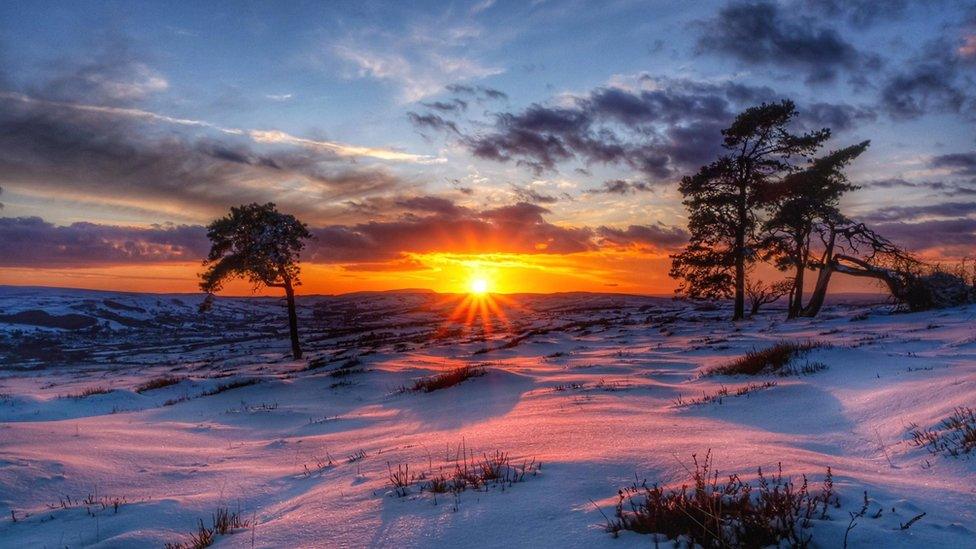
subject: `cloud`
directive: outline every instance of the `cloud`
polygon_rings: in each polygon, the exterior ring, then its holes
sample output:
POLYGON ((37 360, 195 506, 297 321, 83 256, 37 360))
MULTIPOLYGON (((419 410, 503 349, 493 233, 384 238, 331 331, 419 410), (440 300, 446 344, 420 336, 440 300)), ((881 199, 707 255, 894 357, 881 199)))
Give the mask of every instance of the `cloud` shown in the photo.
POLYGON ((246 136, 256 143, 282 143, 327 151, 343 157, 365 157, 393 161, 423 163, 439 163, 445 159, 381 148, 357 146, 328 141, 298 137, 278 130, 250 130, 222 127, 206 121, 191 119, 172 117, 136 108, 111 107, 79 103, 44 100, 18 93, 0 92, 0 102, 19 102, 39 108, 61 109, 103 115, 107 117, 128 118, 144 121, 208 129, 235 136, 246 136))
MULTIPOLYGON (((685 241, 687 235, 683 229, 663 225, 633 226, 623 229, 602 226, 596 229, 551 224, 544 217, 551 212, 543 206, 523 202, 480 210, 460 206, 443 197, 421 195, 396 199, 391 205, 401 211, 400 215, 386 220, 312 227, 313 237, 302 254, 304 262, 349 265, 354 269, 397 269, 410 254, 440 253, 481 254, 485 253, 568 254, 600 250, 621 249, 648 252, 670 249, 685 241)), ((209 249, 205 228, 199 225, 169 225, 146 228, 82 223, 58 226, 35 217, 0 218, 0 267, 72 268, 127 264, 193 262, 203 258, 209 249)))
POLYGON ((459 113, 465 111, 468 107, 468 103, 461 99, 457 98, 453 98, 448 101, 435 101, 422 103, 422 105, 430 109, 448 113, 459 113))
MULTIPOLYGON (((799 0, 799 4, 808 11, 817 16, 832 19, 842 18, 857 26, 869 26, 883 20, 894 20, 905 16, 911 3, 909 0, 886 0, 882 2, 875 0, 799 0)), ((915 3, 934 4, 939 2, 933 1, 915 3)))
POLYGON ((600 188, 586 191, 591 194, 601 194, 599 193, 625 195, 637 192, 642 192, 654 190, 652 186, 646 182, 640 181, 632 182, 619 179, 604 181, 600 188))
POLYGON ((916 182, 898 178, 889 178, 858 183, 862 188, 871 189, 887 189, 904 188, 927 191, 938 191, 944 194, 953 195, 976 195, 976 180, 968 182, 922 181, 916 182))
POLYGON ((865 221, 872 222, 902 221, 902 222, 933 218, 962 217, 976 215, 976 202, 948 202, 935 204, 912 206, 892 206, 879 209, 865 216, 865 221))
POLYGON ((408 112, 407 117, 411 124, 416 128, 420 130, 429 129, 437 131, 444 131, 449 130, 455 134, 461 135, 456 123, 441 116, 433 113, 420 114, 413 112, 408 112))
POLYGON ((950 169, 954 174, 968 176, 976 176, 976 152, 970 153, 954 153, 942 155, 937 155, 930 160, 930 166, 934 168, 950 169))
POLYGON ((950 113, 955 114, 966 114, 971 118, 976 112, 976 81, 972 76, 976 61, 963 56, 965 46, 959 46, 945 38, 930 42, 919 54, 904 64, 902 68, 888 76, 882 84, 879 101, 881 108, 896 120, 909 120, 928 114, 950 113))
MULTIPOLYGON (((97 201, 101 204, 131 206, 145 209, 200 216, 220 211, 232 204, 251 201, 266 201, 271 197, 309 216, 336 200, 388 191, 404 185, 404 181, 382 169, 349 165, 334 147, 310 145, 286 148, 254 148, 246 136, 223 132, 193 135, 160 130, 154 124, 159 116, 137 110, 84 106, 6 95, 0 96, 0 185, 35 194, 97 201)), ((261 142, 294 145, 271 136, 259 136, 261 142)), ((178 121, 174 123, 204 130, 210 129, 193 121, 178 121)))
POLYGON ((122 37, 99 37, 96 51, 80 59, 61 59, 52 63, 55 74, 40 87, 33 89, 32 93, 45 99, 67 101, 80 97, 92 98, 102 105, 113 106, 123 106, 142 101, 169 88, 169 83, 165 76, 148 66, 134 50, 130 42, 122 37))
POLYGON ((839 34, 836 29, 824 25, 814 18, 803 17, 782 9, 778 4, 766 1, 747 2, 735 1, 722 8, 716 16, 700 23, 699 51, 733 58, 746 65, 773 66, 797 70, 805 74, 807 83, 820 83, 835 80, 840 70, 852 72, 874 71, 880 68, 880 57, 863 53, 839 34))
POLYGON ((913 222, 902 222, 894 221, 875 224, 872 228, 902 247, 918 253, 936 255, 943 259, 960 258, 972 258, 973 250, 973 242, 976 242, 976 218, 954 218, 913 222))
POLYGON ((333 142, 299 137, 277 130, 249 130, 245 133, 257 143, 283 143, 313 149, 318 149, 334 153, 339 156, 356 157, 367 157, 384 160, 423 163, 442 163, 445 159, 409 153, 388 149, 348 145, 333 142))
POLYGON ((632 225, 625 229, 620 229, 602 226, 597 229, 598 236, 606 242, 618 247, 634 247, 643 249, 664 250, 674 250, 688 242, 689 234, 686 230, 679 227, 669 226, 660 223, 653 225, 632 225))
MULTIPOLYGON (((668 180, 679 170, 692 169, 713 158, 721 151, 721 131, 735 116, 736 108, 775 96, 771 89, 728 82, 711 83, 684 79, 657 78, 641 74, 635 84, 621 82, 595 89, 586 94, 560 97, 546 103, 535 103, 520 111, 496 113, 487 129, 482 126, 470 131, 461 128, 455 120, 450 127, 439 114, 430 119, 415 118, 415 124, 428 128, 446 128, 459 135, 459 142, 477 157, 502 162, 514 162, 532 169, 536 174, 557 169, 558 165, 573 161, 581 163, 587 168, 594 164, 627 166, 647 176, 650 181, 668 180)), ((828 113, 846 124, 852 124, 853 113, 838 107, 839 113, 828 113)), ((827 112, 824 103, 818 111, 822 118, 827 112)))
POLYGON ((862 123, 873 122, 877 119, 877 114, 871 107, 861 107, 845 104, 838 104, 822 102, 815 102, 804 106, 799 118, 802 124, 812 129, 827 127, 834 132, 844 132, 855 128, 862 123))
POLYGON ((892 206, 879 209, 863 217, 879 233, 908 250, 945 259, 972 257, 976 240, 976 202, 958 202, 958 201, 924 205, 902 206, 892 206))
POLYGON ((474 86, 454 83, 447 85, 445 89, 454 94, 471 96, 483 100, 508 100, 507 94, 499 90, 481 85, 474 86))
POLYGON ((960 45, 957 51, 960 57, 964 59, 971 60, 976 59, 976 33, 974 33, 964 37, 962 45, 960 45))
POLYGON ((0 218, 0 264, 6 267, 46 267, 61 268, 116 264, 134 264, 164 262, 197 261, 207 254, 206 232, 203 227, 182 225, 144 228, 78 223, 65 226, 56 226, 37 217, 0 218))
POLYGON ((537 204, 552 204, 557 202, 558 198, 554 196, 542 193, 530 187, 525 187, 512 184, 511 188, 519 201, 537 204))
POLYGON ((116 65, 96 55, 97 62, 76 64, 54 63, 58 70, 44 81, 22 87, 31 93, 16 90, 0 91, 0 185, 23 194, 94 203, 186 219, 202 219, 241 202, 274 200, 286 208, 313 220, 342 210, 341 201, 403 190, 416 185, 374 162, 407 163, 432 163, 443 159, 385 148, 360 146, 289 134, 278 130, 224 127, 204 120, 163 115, 141 107, 151 90, 160 87, 135 58, 122 56, 116 65), (139 85, 122 89, 120 82, 139 85))
POLYGON ((459 27, 443 28, 428 32, 417 31, 400 36, 396 36, 385 33, 370 33, 366 36, 351 38, 332 49, 336 55, 356 68, 355 76, 389 82, 398 87, 401 101, 408 103, 419 101, 444 91, 451 83, 481 79, 504 72, 502 68, 485 65, 470 56, 471 51, 479 38, 480 32, 474 29, 459 27), (444 36, 439 40, 433 37, 444 36))

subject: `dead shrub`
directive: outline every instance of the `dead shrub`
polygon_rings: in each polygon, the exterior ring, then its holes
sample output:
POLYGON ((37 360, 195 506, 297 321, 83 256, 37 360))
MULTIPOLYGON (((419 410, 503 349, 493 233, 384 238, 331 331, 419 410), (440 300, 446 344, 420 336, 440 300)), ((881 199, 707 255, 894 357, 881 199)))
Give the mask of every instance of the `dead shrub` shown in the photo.
POLYGON ((976 448, 976 409, 965 407, 958 407, 934 429, 919 430, 915 425, 911 433, 913 438, 912 443, 919 447, 924 447, 934 454, 942 453, 947 456, 956 457, 973 452, 976 448))
POLYGON ((794 359, 822 346, 822 344, 814 342, 780 342, 761 350, 753 350, 729 363, 711 369, 705 372, 705 375, 755 375, 767 373, 778 373, 794 359))
POLYGON ((455 510, 459 501, 458 496, 468 489, 488 491, 492 487, 498 487, 503 490, 517 483, 523 482, 527 475, 533 476, 537 475, 542 466, 534 460, 525 460, 520 463, 513 462, 508 453, 498 450, 488 453, 483 453, 480 458, 471 453, 463 446, 459 446, 456 455, 447 457, 448 466, 453 463, 453 472, 445 475, 443 467, 436 474, 432 466, 418 475, 411 473, 408 465, 399 465, 394 471, 391 464, 387 462, 389 483, 393 494, 400 498, 407 495, 410 486, 415 485, 419 486, 421 492, 426 491, 435 495, 434 500, 436 505, 436 495, 451 492, 455 497, 455 510))
POLYGON ((245 379, 233 381, 228 383, 219 385, 211 390, 203 392, 200 396, 210 396, 222 393, 223 392, 231 390, 256 384, 260 381, 257 379, 252 378, 250 379, 245 379))
POLYGON ((692 398, 688 400, 683 399, 680 395, 673 401, 674 406, 679 407, 686 407, 702 405, 713 403, 721 405, 726 397, 735 397, 746 396, 754 392, 759 391, 777 386, 777 383, 773 381, 767 381, 761 384, 757 384, 751 383, 747 385, 738 387, 733 392, 727 387, 723 385, 719 390, 712 394, 703 393, 701 397, 692 398))
POLYGON ((236 530, 246 528, 250 525, 249 521, 241 518, 240 510, 232 512, 227 508, 218 508, 212 516, 213 529, 217 534, 224 535, 232 533, 236 530))
POLYGON ((454 386, 459 384, 466 380, 471 378, 485 375, 487 372, 485 368, 478 366, 471 366, 469 365, 456 368, 444 373, 429 377, 416 380, 410 390, 417 392, 429 392, 454 386))
POLYGON ((76 393, 69 394, 62 398, 81 399, 96 395, 111 393, 113 390, 105 387, 97 386, 91 386, 93 387, 88 387, 76 393))
POLYGON ((164 544, 165 549, 204 549, 212 545, 215 540, 215 534, 213 529, 205 527, 201 518, 197 531, 188 535, 188 540, 181 542, 168 542, 164 544))
POLYGON ((154 378, 138 385, 135 389, 137 393, 141 393, 174 385, 179 383, 185 379, 185 378, 174 376, 162 376, 160 377, 154 378))
POLYGON ((671 540, 687 539, 690 546, 712 547, 778 547, 784 544, 796 548, 809 548, 812 536, 808 531, 814 519, 827 520, 829 508, 840 506, 833 489, 831 469, 827 471, 820 493, 811 493, 805 475, 799 485, 783 475, 781 466, 776 474, 767 477, 759 467, 756 487, 731 474, 726 482, 720 482, 718 472, 713 470, 710 450, 701 462, 693 455, 694 470, 690 471, 692 488, 687 483, 678 490, 667 491, 657 485, 647 486, 646 481, 618 491, 615 519, 607 519, 607 530, 615 535, 624 529, 644 534, 662 535, 671 540))
POLYGON ((203 549, 212 545, 216 540, 216 536, 232 534, 237 530, 250 527, 250 521, 242 518, 239 510, 232 512, 227 508, 218 508, 212 515, 212 528, 205 527, 202 519, 198 520, 198 527, 196 531, 189 534, 187 540, 180 542, 167 542, 164 547, 168 549, 203 549))
POLYGON ((395 493, 398 497, 402 497, 406 496, 409 490, 409 486, 413 483, 414 478, 409 474, 409 465, 399 464, 396 472, 392 471, 391 464, 387 462, 390 483, 394 489, 395 493))

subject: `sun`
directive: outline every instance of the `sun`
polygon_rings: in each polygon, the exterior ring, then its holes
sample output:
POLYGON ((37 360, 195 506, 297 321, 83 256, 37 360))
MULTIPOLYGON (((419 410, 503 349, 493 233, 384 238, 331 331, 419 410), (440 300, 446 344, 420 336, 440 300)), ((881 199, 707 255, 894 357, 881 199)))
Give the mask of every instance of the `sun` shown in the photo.
POLYGON ((484 294, 488 292, 489 285, 487 279, 483 278, 475 278, 470 281, 469 288, 471 293, 476 294, 484 294))

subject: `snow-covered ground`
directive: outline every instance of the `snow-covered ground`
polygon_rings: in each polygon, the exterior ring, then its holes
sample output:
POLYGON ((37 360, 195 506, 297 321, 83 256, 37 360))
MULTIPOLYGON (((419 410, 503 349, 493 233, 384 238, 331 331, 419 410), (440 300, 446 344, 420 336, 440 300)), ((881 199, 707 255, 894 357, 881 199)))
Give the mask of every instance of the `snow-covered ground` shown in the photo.
POLYGON ((776 307, 733 326, 726 312, 660 298, 585 294, 528 295, 502 298, 486 326, 479 306, 470 315, 462 297, 416 292, 302 298, 299 304, 306 360, 290 360, 281 299, 219 299, 211 313, 198 314, 199 296, 162 296, 29 288, 0 289, 0 547, 145 547, 180 542, 220 506, 239 511, 251 525, 232 535, 217 536, 216 546, 295 547, 647 547, 651 537, 625 531, 617 539, 605 532, 602 512, 612 516, 618 490, 642 478, 672 486, 686 481, 690 456, 711 450, 719 472, 753 480, 758 466, 798 479, 805 473, 816 488, 829 465, 842 506, 810 529, 816 547, 839 547, 866 490, 872 507, 848 535, 850 547, 975 547, 976 537, 976 456, 949 458, 911 444, 911 429, 934 427, 957 406, 976 407, 976 307, 897 315, 887 305, 832 305, 817 319, 786 322, 776 307), (522 482, 453 494, 431 494, 418 479, 401 498, 391 485, 390 473, 409 464, 409 476, 431 477, 453 470, 461 449, 474 460, 500 449, 514 462, 542 464, 522 482), (701 371, 781 341, 826 343, 796 362, 822 362, 828 369, 803 376, 700 377, 701 371), (484 365, 486 374, 434 392, 405 391, 415 380, 466 365, 484 365), (774 386, 704 404, 688 404, 698 397, 769 380, 774 386), (137 385, 165 375, 182 379, 174 385, 138 393, 137 385), (258 382, 218 392, 218 386, 253 380, 258 382), (925 516, 905 530, 899 527, 924 511, 925 516))

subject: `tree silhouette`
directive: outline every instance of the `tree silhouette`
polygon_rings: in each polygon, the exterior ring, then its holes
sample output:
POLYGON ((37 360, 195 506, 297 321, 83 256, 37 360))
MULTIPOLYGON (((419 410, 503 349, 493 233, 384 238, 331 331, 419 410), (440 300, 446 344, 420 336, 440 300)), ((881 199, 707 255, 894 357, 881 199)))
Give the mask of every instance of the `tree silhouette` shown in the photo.
POLYGON ((247 279, 257 287, 261 285, 285 289, 287 301, 292 353, 295 360, 302 357, 298 333, 294 293, 294 287, 299 285, 299 255, 310 235, 307 226, 291 215, 278 212, 273 202, 262 205, 253 203, 231 208, 229 214, 212 222, 208 227, 208 237, 213 244, 204 265, 208 268, 201 276, 201 289, 209 294, 219 291, 226 279, 239 277, 247 279))
POLYGON ((723 130, 723 148, 728 152, 713 162, 703 167, 695 175, 683 177, 679 188, 684 198, 683 203, 689 211, 688 225, 691 238, 685 250, 673 256, 671 276, 683 280, 677 291, 694 298, 735 298, 733 320, 744 319, 746 268, 757 259, 757 226, 760 212, 767 202, 766 189, 770 184, 795 171, 794 159, 810 156, 831 134, 827 128, 798 135, 790 132, 788 126, 797 114, 794 103, 788 100, 750 108, 738 115, 729 128, 723 130))
POLYGON ((773 283, 768 283, 759 279, 754 279, 750 277, 746 283, 746 294, 750 303, 750 317, 756 316, 763 305, 774 303, 776 301, 791 292, 793 287, 793 282, 790 280, 780 280, 773 283))
POLYGON ((763 224, 764 237, 762 241, 765 255, 764 259, 774 259, 776 266, 782 270, 792 269, 794 273, 788 308, 788 319, 800 316, 803 306, 804 275, 811 262, 811 239, 818 224, 841 218, 839 203, 841 195, 858 187, 849 183, 843 171, 846 166, 866 150, 871 142, 866 141, 835 151, 814 160, 805 169, 791 173, 768 188, 770 215, 763 224))

